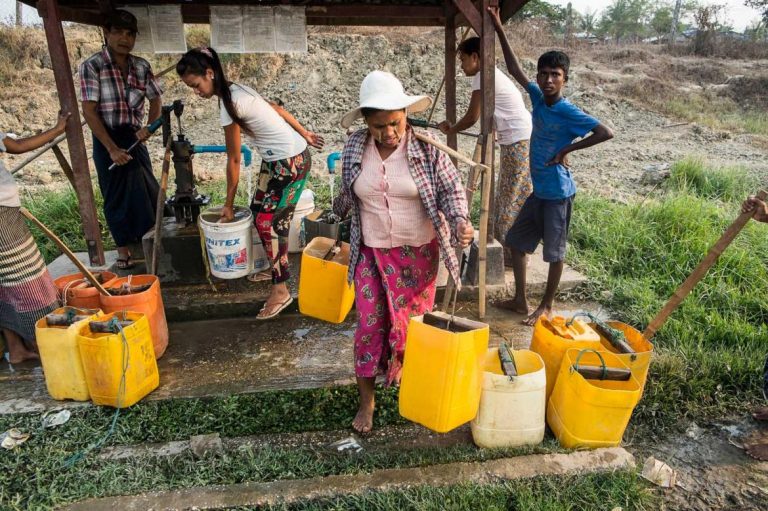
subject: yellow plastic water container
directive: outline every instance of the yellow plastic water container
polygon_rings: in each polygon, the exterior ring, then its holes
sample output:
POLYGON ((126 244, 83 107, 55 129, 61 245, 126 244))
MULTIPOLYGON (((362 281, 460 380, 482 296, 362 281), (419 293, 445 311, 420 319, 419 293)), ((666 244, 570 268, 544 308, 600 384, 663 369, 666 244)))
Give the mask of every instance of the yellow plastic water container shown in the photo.
POLYGON ((74 322, 67 326, 49 326, 45 316, 36 322, 35 333, 48 392, 53 399, 62 400, 89 401, 90 395, 82 363, 77 341, 77 335, 84 322, 98 318, 101 314, 99 310, 83 309, 72 307, 62 307, 55 310, 50 314, 74 316, 87 316, 89 318, 74 322))
POLYGON ((134 322, 123 328, 122 333, 93 333, 88 322, 83 323, 78 334, 78 343, 88 388, 94 404, 123 408, 133 405, 159 386, 159 376, 149 324, 146 316, 142 313, 130 312, 114 312, 101 317, 98 321, 109 321, 113 318, 134 322), (120 385, 125 372, 124 386, 120 385))
POLYGON ((349 244, 342 242, 340 251, 328 260, 324 259, 335 244, 335 240, 322 237, 312 239, 302 253, 301 267, 298 292, 299 309, 302 314, 333 323, 340 323, 344 321, 354 302, 354 285, 347 282, 347 276, 349 264, 349 244))
POLYGON ((556 334, 566 339, 580 341, 595 341, 600 339, 599 334, 587 323, 580 319, 574 319, 568 320, 564 317, 560 316, 555 316, 550 319, 550 325, 556 334))
POLYGON ((491 348, 486 353, 481 397, 477 415, 471 422, 473 441, 480 447, 488 448, 511 447, 526 445, 536 445, 543 440, 545 431, 546 389, 546 375, 543 361, 539 355, 529 350, 516 350, 512 352, 518 373, 514 380, 503 374, 497 348, 491 348))
MULTIPOLYGON (((566 318, 555 316, 550 320, 543 314, 534 326, 533 336, 529 349, 539 354, 544 361, 546 374, 546 397, 548 401, 553 390, 564 353, 569 349, 593 349, 598 350, 602 349, 599 335, 589 326, 581 332, 575 329, 570 335, 577 335, 580 339, 567 338, 559 335, 553 324, 565 326, 566 318)), ((573 325, 577 325, 580 320, 576 319, 573 325)))
POLYGON ((629 381, 617 381, 593 379, 587 379, 572 368, 579 364, 611 367, 629 369, 615 354, 590 350, 569 349, 564 355, 555 387, 547 405, 547 422, 562 446, 568 448, 592 448, 618 446, 634 409, 641 395, 641 388, 636 378, 631 374, 629 381))
POLYGON ((653 344, 644 337, 642 333, 629 325, 616 321, 607 321, 608 325, 623 332, 627 342, 636 353, 632 354, 619 353, 608 340, 601 336, 602 349, 615 354, 625 364, 631 369, 633 375, 638 381, 642 392, 646 383, 650 362, 653 354, 654 348, 653 344))
MULTIPOLYGON (((473 419, 477 413, 481 394, 483 366, 489 338, 489 328, 487 324, 459 318, 455 318, 467 331, 451 331, 425 324, 423 315, 411 318, 408 328, 399 396, 399 411, 402 416, 439 433, 447 432, 473 419)), ((451 316, 435 311, 431 314, 446 320, 451 316)))

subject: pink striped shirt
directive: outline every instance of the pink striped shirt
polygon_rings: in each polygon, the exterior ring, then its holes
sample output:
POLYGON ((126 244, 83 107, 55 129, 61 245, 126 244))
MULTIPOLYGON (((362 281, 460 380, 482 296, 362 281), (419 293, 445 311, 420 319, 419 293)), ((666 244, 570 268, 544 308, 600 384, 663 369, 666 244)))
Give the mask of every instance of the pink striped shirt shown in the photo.
POLYGON ((383 161, 377 148, 373 137, 369 135, 362 157, 361 172, 353 184, 353 189, 359 201, 361 227, 364 244, 372 248, 390 248, 404 246, 421 246, 431 241, 435 236, 434 228, 424 206, 413 178, 410 173, 407 152, 407 138, 412 136, 409 130, 395 151, 383 161))

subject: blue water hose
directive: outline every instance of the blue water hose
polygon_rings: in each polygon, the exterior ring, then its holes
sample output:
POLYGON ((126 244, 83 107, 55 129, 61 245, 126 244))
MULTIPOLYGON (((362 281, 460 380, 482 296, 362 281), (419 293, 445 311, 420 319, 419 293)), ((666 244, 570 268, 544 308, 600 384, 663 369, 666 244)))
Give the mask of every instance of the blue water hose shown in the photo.
MULTIPOLYGON (((207 153, 226 153, 226 145, 192 145, 192 152, 196 154, 207 153)), ((247 145, 243 144, 241 146, 241 152, 244 156, 243 162, 243 166, 247 167, 251 165, 252 161, 252 151, 247 145)))
POLYGON ((328 171, 331 175, 335 173, 335 166, 337 161, 341 159, 341 152, 334 152, 328 155, 327 160, 328 171))
POLYGON ((327 160, 328 171, 330 175, 330 187, 331 201, 331 205, 333 205, 334 199, 334 178, 336 162, 341 159, 341 153, 337 152, 334 152, 328 155, 327 160))

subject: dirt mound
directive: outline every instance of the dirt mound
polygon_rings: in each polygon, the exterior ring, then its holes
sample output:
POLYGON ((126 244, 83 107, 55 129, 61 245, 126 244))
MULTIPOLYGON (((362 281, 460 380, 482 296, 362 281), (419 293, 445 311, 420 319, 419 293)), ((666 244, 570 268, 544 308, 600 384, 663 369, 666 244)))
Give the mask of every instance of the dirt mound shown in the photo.
POLYGON ((722 92, 744 108, 764 112, 768 111, 768 73, 761 76, 738 76, 733 78, 728 81, 728 87, 722 92))
MULTIPOLYGON (((645 167, 671 162, 694 153, 716 164, 741 164, 757 173, 768 173, 767 138, 713 129, 694 124, 672 129, 664 128, 690 119, 666 107, 670 102, 682 102, 704 90, 715 98, 746 109, 766 103, 765 61, 699 59, 688 56, 674 57, 653 46, 589 47, 578 45, 566 49, 573 63, 565 95, 615 130, 615 140, 573 155, 574 175, 579 186, 618 198, 647 193, 648 188, 640 182, 645 167)), ((361 79, 373 69, 389 70, 402 80, 408 93, 435 95, 444 74, 444 35, 441 29, 397 28, 310 27, 307 54, 222 55, 229 78, 251 85, 268 99, 280 99, 307 128, 323 134, 327 147, 313 158, 313 173, 326 176, 325 156, 342 148, 346 137, 338 122, 343 112, 356 105, 361 79)), ((58 103, 43 32, 39 29, 0 27, 0 76, 8 84, 0 88, 0 129, 26 136, 50 125, 56 117, 58 103)), ((195 144, 223 144, 223 130, 219 127, 217 101, 199 99, 172 73, 163 78, 164 104, 182 98, 186 103, 183 121, 188 136, 195 144)), ((533 78, 538 55, 559 45, 539 26, 526 24, 507 28, 514 47, 519 49, 526 72, 533 78)), ((50 152, 16 175, 31 190, 40 185, 69 186, 50 152)), ((96 28, 75 25, 65 27, 70 58, 74 67, 101 47, 100 34, 96 28)), ((219 155, 196 155, 195 170, 207 179, 224 178, 224 159, 219 155)), ((471 95, 469 79, 460 75, 457 80, 458 114, 465 112, 471 95)), ((187 30, 188 46, 194 47, 209 43, 208 27, 191 25, 187 30)), ((174 64, 178 55, 147 55, 156 71, 174 64)), ((159 161, 162 150, 159 137, 153 137, 148 144, 152 157, 159 161)), ((474 139, 460 137, 460 150, 472 155, 474 139)), ((433 121, 444 120, 444 95, 437 103, 433 121)), ((706 110, 709 104, 705 97, 693 107, 706 110)), ((506 68, 498 49, 499 68, 506 68)), ((6 155, 9 165, 20 159, 6 155)), ((90 145, 90 133, 86 129, 86 143, 90 145)))

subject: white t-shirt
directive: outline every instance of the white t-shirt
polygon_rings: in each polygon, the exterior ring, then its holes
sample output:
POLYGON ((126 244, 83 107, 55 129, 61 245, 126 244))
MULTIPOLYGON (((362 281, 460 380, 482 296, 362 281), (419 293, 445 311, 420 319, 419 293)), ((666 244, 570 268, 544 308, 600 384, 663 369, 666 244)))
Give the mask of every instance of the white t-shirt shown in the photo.
MULTIPOLYGON (((531 115, 526 109, 522 95, 511 79, 496 67, 495 72, 495 100, 494 121, 497 133, 498 144, 507 145, 523 140, 530 139, 532 127, 531 115)), ((481 90, 481 73, 479 72, 472 77, 472 91, 481 90)))
MULTIPOLYGON (((273 161, 290 158, 303 152, 307 146, 307 142, 275 111, 273 107, 256 92, 249 87, 232 83, 230 87, 233 103, 239 115, 249 127, 256 136, 249 138, 261 156, 264 161, 273 161)), ((228 126, 234 122, 220 100, 219 104, 221 126, 228 126)))
MULTIPOLYGON (((3 161, 0 159, 0 206, 7 207, 20 207, 21 205, 19 196, 18 187, 13 177, 4 165, 3 161)), ((5 133, 0 132, 0 152, 7 152, 3 142, 6 137, 5 133)))

